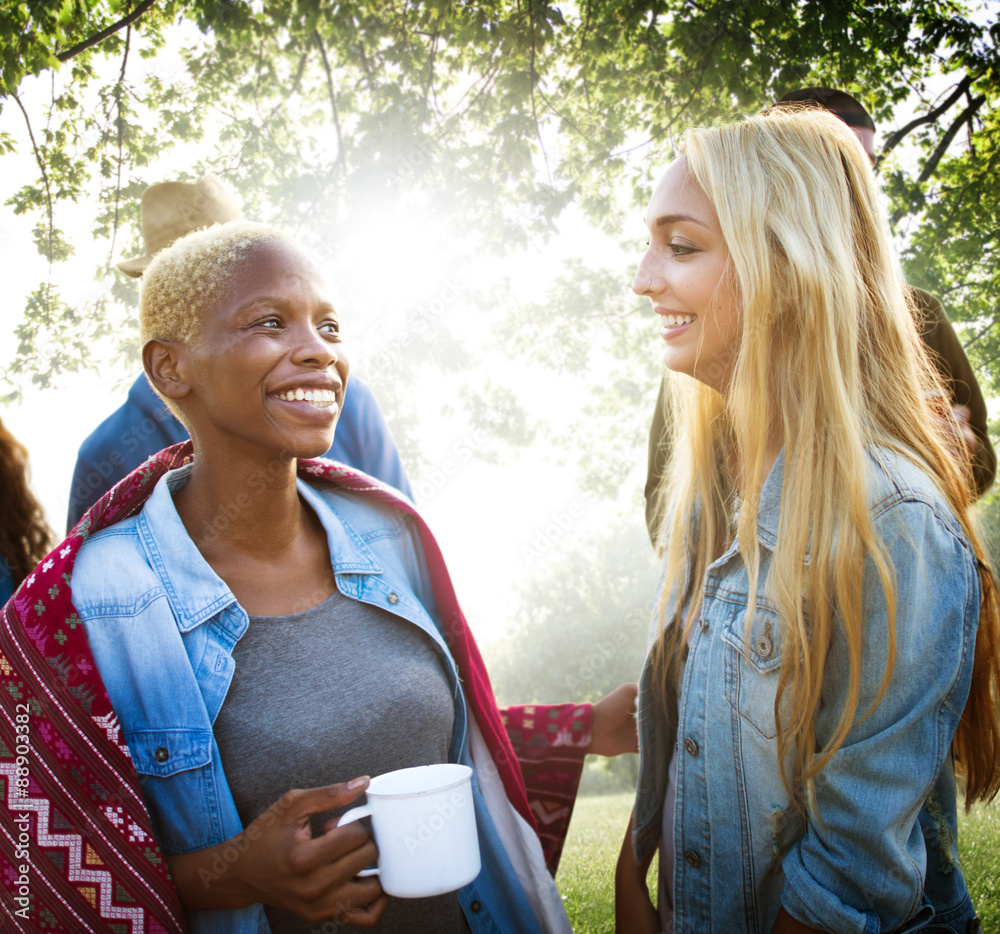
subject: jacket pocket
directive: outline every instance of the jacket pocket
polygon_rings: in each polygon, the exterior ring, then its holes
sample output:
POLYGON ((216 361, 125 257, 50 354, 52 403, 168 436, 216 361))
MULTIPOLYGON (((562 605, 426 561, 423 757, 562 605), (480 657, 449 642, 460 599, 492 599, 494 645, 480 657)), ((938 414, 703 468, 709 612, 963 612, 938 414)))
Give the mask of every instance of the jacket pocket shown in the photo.
POLYGON ((213 766, 214 735, 211 730, 178 730, 147 730, 128 732, 125 736, 152 820, 157 840, 168 853, 183 853, 201 849, 219 842, 221 831, 213 766))
POLYGON ((765 738, 774 739, 777 733, 774 710, 774 705, 781 662, 781 628, 778 615, 768 606, 758 605, 754 613, 749 632, 745 632, 747 609, 745 605, 736 608, 723 629, 722 638, 729 648, 727 659, 727 691, 730 703, 742 718, 748 722, 765 738))

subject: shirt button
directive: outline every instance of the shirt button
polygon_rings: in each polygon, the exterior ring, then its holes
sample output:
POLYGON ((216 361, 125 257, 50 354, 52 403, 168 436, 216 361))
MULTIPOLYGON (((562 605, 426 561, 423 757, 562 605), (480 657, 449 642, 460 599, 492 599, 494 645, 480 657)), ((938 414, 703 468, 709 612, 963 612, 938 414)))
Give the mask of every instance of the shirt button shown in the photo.
POLYGON ((155 760, 159 763, 165 763, 169 758, 169 752, 167 748, 162 746, 155 749, 154 756, 155 760))
POLYGON ((699 752, 699 747, 696 741, 689 737, 684 739, 684 748, 692 757, 696 757, 699 752))
POLYGON ((763 635, 756 641, 755 646, 757 653, 763 659, 769 658, 773 651, 773 644, 771 639, 767 636, 763 635))
POLYGON ((388 602, 393 605, 397 604, 399 601, 399 597, 397 593, 391 592, 388 596, 388 602))
POLYGON ((691 850, 684 851, 684 859, 692 868, 699 868, 701 864, 700 856, 695 852, 691 850))
POLYGON ((478 914, 482 910, 482 906, 481 901, 475 900, 470 903, 470 910, 474 913, 478 914))

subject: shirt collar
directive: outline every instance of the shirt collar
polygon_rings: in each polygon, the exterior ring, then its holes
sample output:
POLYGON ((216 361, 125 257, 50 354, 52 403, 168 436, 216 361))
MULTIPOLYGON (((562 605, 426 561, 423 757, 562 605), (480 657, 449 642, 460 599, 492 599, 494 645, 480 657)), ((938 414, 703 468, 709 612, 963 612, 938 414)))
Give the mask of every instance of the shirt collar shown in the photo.
MULTIPOLYGON (((231 606, 244 613, 230 589, 209 565, 187 532, 175 507, 172 494, 188 481, 192 466, 188 464, 164 474, 158 482, 138 519, 137 530, 151 566, 161 581, 181 632, 187 632, 231 606)), ((298 493, 316 513, 326 531, 328 544, 335 574, 348 573, 381 573, 382 569, 358 532, 320 494, 298 479, 298 493)))

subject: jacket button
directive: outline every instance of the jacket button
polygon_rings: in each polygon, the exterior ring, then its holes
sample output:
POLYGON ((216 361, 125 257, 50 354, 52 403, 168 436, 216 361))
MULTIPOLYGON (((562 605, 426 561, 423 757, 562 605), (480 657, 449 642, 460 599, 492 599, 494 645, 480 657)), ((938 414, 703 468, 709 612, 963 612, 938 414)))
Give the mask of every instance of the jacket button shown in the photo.
POLYGON ((393 605, 397 604, 399 601, 399 597, 397 593, 391 592, 388 596, 388 602, 393 605))
POLYGON ((470 910, 474 913, 478 913, 482 910, 482 906, 481 901, 475 900, 470 903, 470 910))
POLYGON ((684 739, 684 748, 692 757, 696 757, 699 752, 699 747, 696 741, 689 737, 684 739))
POLYGON ((700 856, 695 852, 691 850, 684 851, 684 859, 692 868, 699 868, 701 864, 700 856))
POLYGON ((154 753, 154 757, 157 762, 162 763, 166 762, 169 758, 169 752, 167 748, 161 746, 156 749, 154 753))
POLYGON ((764 635, 757 640, 755 646, 757 653, 761 658, 769 658, 773 651, 773 645, 772 641, 768 636, 764 635))

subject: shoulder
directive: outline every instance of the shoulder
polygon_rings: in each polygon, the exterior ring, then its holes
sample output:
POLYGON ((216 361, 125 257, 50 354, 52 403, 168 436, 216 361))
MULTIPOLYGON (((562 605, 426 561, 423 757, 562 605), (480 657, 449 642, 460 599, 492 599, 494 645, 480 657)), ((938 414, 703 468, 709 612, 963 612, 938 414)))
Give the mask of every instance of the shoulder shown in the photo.
POLYGON ((353 402, 364 406, 377 405, 374 394, 371 388, 363 381, 358 376, 351 375, 349 385, 349 391, 346 395, 352 398, 353 402))
POLYGON ((921 314, 937 322, 948 320, 942 304, 938 298, 925 290, 912 286, 907 286, 913 303, 921 314))
POLYGON ((374 417, 381 417, 381 412, 374 394, 370 387, 357 377, 351 376, 345 396, 341 420, 353 421, 370 419, 374 417))
POLYGON ((117 523, 90 536, 81 546, 74 563, 70 581, 74 604, 83 617, 108 610, 132 612, 163 590, 161 582, 150 566, 137 529, 138 518, 134 517, 117 523))
POLYGON ((878 524, 900 513, 928 511, 948 530, 964 538, 961 526, 946 500, 936 480, 915 456, 893 448, 879 446, 868 450, 869 476, 869 503, 874 521, 878 524))
POLYGON ((912 457, 896 450, 880 447, 869 451, 870 475, 869 493, 872 518, 876 533, 887 548, 899 582, 921 587, 934 586, 941 592, 929 598, 935 600, 945 592, 953 598, 962 592, 967 599, 979 598, 978 560, 961 525, 929 472, 912 457))
POLYGON ((141 415, 126 400, 121 406, 103 420, 87 437, 82 443, 79 450, 79 459, 88 461, 100 458, 110 448, 122 445, 132 425, 141 420, 141 415))

